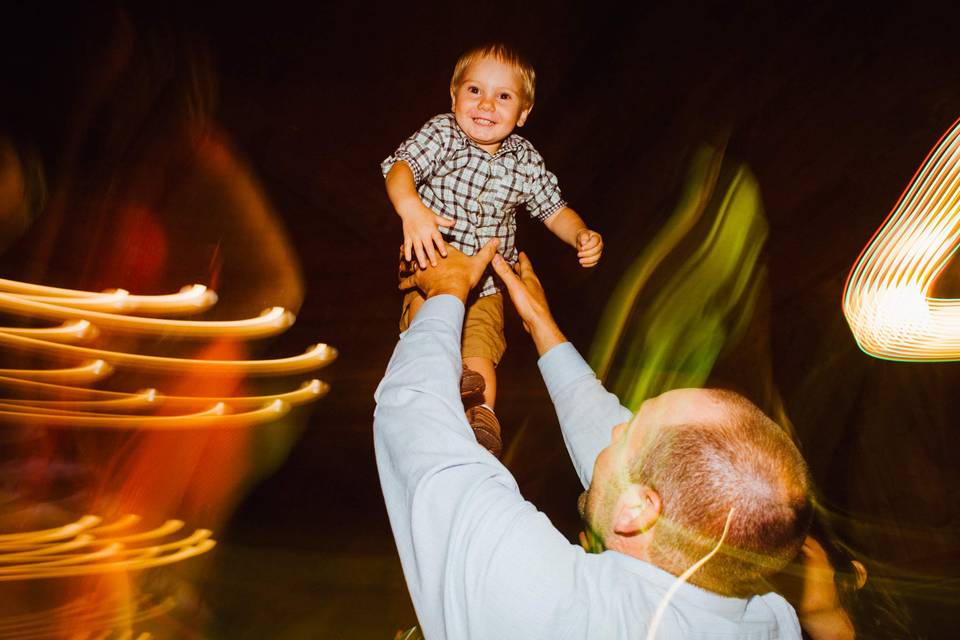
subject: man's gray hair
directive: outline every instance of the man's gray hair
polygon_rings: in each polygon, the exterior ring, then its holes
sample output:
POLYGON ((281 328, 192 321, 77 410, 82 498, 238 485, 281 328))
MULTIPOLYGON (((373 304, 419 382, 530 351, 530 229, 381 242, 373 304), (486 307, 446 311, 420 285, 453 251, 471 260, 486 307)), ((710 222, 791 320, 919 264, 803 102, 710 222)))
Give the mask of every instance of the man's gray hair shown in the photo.
POLYGON ((723 405, 726 416, 721 422, 674 425, 658 428, 637 459, 631 480, 648 485, 660 494, 663 510, 651 548, 651 558, 658 566, 678 575, 717 545, 730 509, 736 509, 722 550, 689 578, 691 583, 728 596, 742 597, 770 591, 765 578, 781 569, 796 555, 805 537, 811 514, 808 470, 801 455, 785 431, 745 398, 729 390, 709 389, 711 396, 723 405))

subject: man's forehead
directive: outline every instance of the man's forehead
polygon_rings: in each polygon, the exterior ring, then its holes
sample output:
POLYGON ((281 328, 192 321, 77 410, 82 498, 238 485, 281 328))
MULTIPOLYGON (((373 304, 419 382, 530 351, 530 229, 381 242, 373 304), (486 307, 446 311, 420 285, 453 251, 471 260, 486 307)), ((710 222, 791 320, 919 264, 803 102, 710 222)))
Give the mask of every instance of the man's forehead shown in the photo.
POLYGON ((709 423, 721 419, 725 414, 724 407, 716 395, 705 389, 693 388, 685 388, 672 390, 645 401, 635 415, 631 426, 664 426, 693 423, 709 423))

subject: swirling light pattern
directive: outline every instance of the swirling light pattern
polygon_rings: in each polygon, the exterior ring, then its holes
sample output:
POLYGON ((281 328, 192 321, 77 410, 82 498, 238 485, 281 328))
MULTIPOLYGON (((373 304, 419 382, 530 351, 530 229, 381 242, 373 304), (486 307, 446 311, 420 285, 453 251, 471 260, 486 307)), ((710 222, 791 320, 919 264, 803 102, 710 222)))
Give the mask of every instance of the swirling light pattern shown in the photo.
POLYGON ((293 314, 276 306, 256 319, 236 321, 188 321, 139 317, 126 314, 136 310, 162 315, 196 312, 210 307, 218 296, 202 285, 186 286, 176 294, 154 296, 132 295, 120 289, 101 293, 56 288, 0 279, 0 311, 46 319, 68 318, 56 327, 24 328, 0 327, 0 346, 50 357, 87 361, 77 367, 41 370, 0 369, 0 387, 31 396, 29 400, 0 393, 0 424, 29 425, 64 428, 145 429, 241 428, 278 420, 293 406, 320 398, 328 387, 317 379, 305 382, 299 389, 270 396, 234 397, 202 397, 166 396, 152 388, 135 393, 89 390, 58 383, 88 383, 109 375, 116 367, 168 373, 198 372, 207 375, 282 375, 310 371, 326 365, 336 357, 336 350, 324 344, 314 345, 301 355, 267 360, 224 360, 137 354, 68 344, 92 340, 100 335, 97 323, 106 330, 196 338, 212 336, 246 339, 269 335, 292 325, 293 314), (162 407, 169 413, 159 416, 138 414, 122 415, 127 411, 156 410, 162 407))
POLYGON ((881 359, 905 361, 950 361, 960 359, 960 300, 933 297, 931 293, 937 280, 957 249, 960 238, 960 119, 947 131, 927 156, 883 224, 860 255, 848 277, 843 295, 843 312, 858 344, 865 353, 881 359))

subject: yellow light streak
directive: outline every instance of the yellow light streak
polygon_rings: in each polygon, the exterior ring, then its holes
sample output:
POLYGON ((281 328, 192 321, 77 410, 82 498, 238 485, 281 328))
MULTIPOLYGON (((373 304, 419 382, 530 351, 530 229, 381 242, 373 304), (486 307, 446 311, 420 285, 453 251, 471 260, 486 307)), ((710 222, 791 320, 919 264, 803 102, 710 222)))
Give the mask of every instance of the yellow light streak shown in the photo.
POLYGON ((943 361, 960 359, 960 300, 935 298, 930 295, 938 278, 960 245, 960 119, 944 135, 927 156, 881 227, 861 254, 848 277, 844 292, 843 311, 858 344, 863 351, 878 358, 909 361, 943 361))
MULTIPOLYGON (((23 410, 34 413, 40 413, 47 409, 88 412, 104 412, 138 410, 157 407, 156 399, 157 395, 154 390, 149 389, 120 398, 97 400, 28 400, 0 398, 0 407, 9 411, 23 410)), ((216 402, 206 402, 202 406, 209 406, 216 402)))
POLYGON ((258 317, 226 321, 196 321, 138 317, 45 303, 6 293, 0 293, 0 311, 21 316, 59 321, 69 319, 86 319, 101 328, 119 332, 131 332, 139 334, 191 337, 218 337, 227 335, 239 338, 260 338, 275 335, 287 329, 295 321, 292 313, 280 307, 275 307, 265 310, 258 317))
POLYGON ((37 338, 47 341, 72 343, 90 340, 96 337, 99 333, 98 329, 86 320, 68 320, 55 327, 34 328, 0 327, 0 332, 8 333, 15 335, 37 338))
POLYGON ((197 313, 207 310, 217 302, 217 294, 204 286, 195 284, 182 288, 177 294, 153 295, 134 295, 123 289, 118 289, 106 292, 81 296, 61 296, 38 294, 14 294, 26 300, 71 308, 124 314, 134 312, 157 314, 197 313))
POLYGON ((715 555, 721 548, 728 534, 735 508, 730 508, 721 536, 713 549, 683 572, 672 584, 659 603, 648 629, 646 640, 654 640, 663 616, 670 601, 682 584, 686 583, 690 577, 694 573, 715 555))
POLYGON ((144 397, 152 406, 182 408, 186 407, 209 406, 222 402, 234 409, 247 409, 261 406, 275 400, 281 400, 293 406, 300 406, 324 396, 329 390, 329 385, 317 379, 306 381, 296 390, 271 395, 253 396, 170 396, 159 393, 156 389, 145 389, 135 393, 107 391, 0 377, 0 387, 7 387, 31 393, 58 397, 69 396, 85 400, 27 400, 8 398, 0 398, 1 403, 57 408, 87 408, 94 409, 104 405, 108 407, 128 402, 139 405, 144 397))
MULTIPOLYGON (((0 536, 4 548, 15 551, 0 554, 0 582, 8 581, 71 577, 144 569, 174 563, 209 551, 215 544, 208 529, 199 529, 181 539, 162 541, 184 527, 183 521, 171 520, 151 530, 120 536, 103 535, 113 530, 109 526, 97 529, 100 519, 95 516, 85 516, 77 521, 56 529, 4 535, 0 536)), ((123 530, 137 521, 130 519, 122 519, 123 530)))
POLYGON ((122 411, 134 409, 152 408, 154 394, 147 392, 143 393, 121 400, 92 401, 82 402, 69 402, 59 405, 41 404, 23 400, 17 401, 8 401, 0 398, 0 411, 17 412, 40 415, 68 415, 81 416, 99 413, 88 409, 98 409, 109 413, 113 411, 122 411))
POLYGON ((277 420, 289 412, 290 405, 280 400, 276 400, 258 409, 235 413, 227 413, 227 406, 222 402, 204 411, 178 416, 122 416, 77 412, 55 412, 48 410, 43 413, 32 413, 25 411, 0 411, 0 424, 10 424, 20 426, 44 426, 49 428, 102 429, 128 429, 171 430, 198 429, 231 429, 251 427, 277 420))
POLYGON ((97 359, 75 367, 51 369, 0 369, 0 380, 20 379, 24 381, 45 382, 55 381, 65 383, 91 383, 106 377, 112 373, 113 368, 103 360, 97 359))
MULTIPOLYGON (((6 617, 0 620, 0 638, 16 638, 20 640, 56 637, 63 632, 63 621, 68 619, 73 626, 79 626, 85 629, 100 629, 108 634, 117 627, 140 622, 163 615, 177 607, 174 598, 167 598, 155 603, 153 597, 146 595, 129 604, 135 611, 132 615, 128 614, 128 607, 119 604, 113 607, 104 607, 102 602, 93 600, 89 596, 77 599, 63 606, 34 613, 6 617)), ((138 640, 144 640, 151 637, 147 632, 137 636, 138 640)), ((122 637, 131 638, 129 630, 122 637)))
POLYGON ((60 344, 0 332, 0 345, 25 351, 65 357, 102 359, 114 365, 156 371, 179 372, 192 372, 259 375, 301 373, 321 368, 336 358, 336 349, 324 344, 314 345, 301 355, 269 360, 209 360, 141 355, 60 344))

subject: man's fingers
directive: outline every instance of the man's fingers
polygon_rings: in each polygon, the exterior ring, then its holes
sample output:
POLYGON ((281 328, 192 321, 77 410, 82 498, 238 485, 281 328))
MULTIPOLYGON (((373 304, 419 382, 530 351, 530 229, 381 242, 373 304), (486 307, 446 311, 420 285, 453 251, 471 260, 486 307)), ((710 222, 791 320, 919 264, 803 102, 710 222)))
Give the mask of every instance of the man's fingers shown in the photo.
POLYGON ((475 256, 482 261, 485 266, 490 263, 496 254, 499 243, 499 239, 492 239, 485 244, 475 256))
POLYGON ((504 281, 508 288, 514 286, 518 277, 508 263, 504 260, 500 254, 496 254, 492 259, 491 263, 495 271, 504 281))
POLYGON ((445 227, 450 227, 456 224, 454 220, 446 217, 435 214, 435 221, 437 225, 445 227))
POLYGON ((401 279, 398 286, 398 289, 403 290, 415 288, 417 286, 415 280, 415 275, 411 275, 401 279))
POLYGON ((403 253, 404 259, 408 262, 410 262, 412 258, 412 240, 406 238, 403 247, 403 253))

